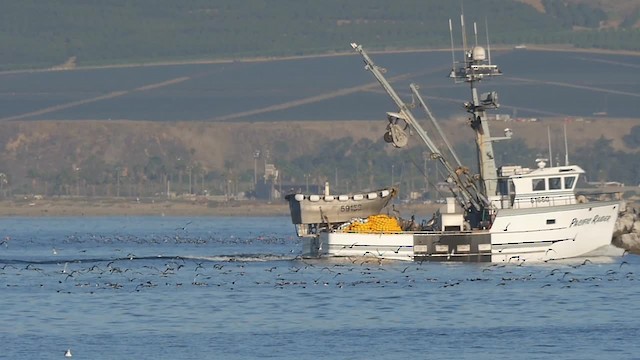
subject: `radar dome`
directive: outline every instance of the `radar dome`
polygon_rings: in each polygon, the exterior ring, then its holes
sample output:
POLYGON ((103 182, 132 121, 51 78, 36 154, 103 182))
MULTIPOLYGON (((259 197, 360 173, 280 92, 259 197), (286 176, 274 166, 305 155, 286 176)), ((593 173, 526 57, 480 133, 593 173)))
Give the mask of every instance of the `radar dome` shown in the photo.
POLYGON ((486 60, 486 53, 484 48, 480 46, 474 46, 471 51, 471 57, 473 61, 482 61, 486 60))

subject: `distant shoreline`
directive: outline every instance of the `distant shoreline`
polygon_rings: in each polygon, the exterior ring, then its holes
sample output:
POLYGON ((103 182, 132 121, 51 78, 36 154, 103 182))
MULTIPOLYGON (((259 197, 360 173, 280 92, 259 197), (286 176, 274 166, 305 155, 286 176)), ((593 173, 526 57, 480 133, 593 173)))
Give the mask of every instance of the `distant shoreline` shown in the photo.
MULTIPOLYGON (((271 203, 251 201, 241 202, 217 203, 213 206, 203 203, 180 201, 137 202, 131 199, 104 200, 78 199, 44 199, 40 200, 0 200, 0 217, 76 217, 87 216, 96 217, 129 216, 209 216, 251 217, 290 216, 288 204, 282 200, 271 203)), ((414 215, 419 219, 430 218, 433 213, 441 205, 437 204, 412 204, 396 206, 400 216, 407 219, 414 215)))
POLYGON ((216 206, 210 206, 204 203, 174 201, 140 202, 131 199, 113 200, 102 200, 80 199, 76 200, 60 199, 42 199, 44 200, 22 201, 6 200, 0 201, 0 216, 7 217, 51 217, 74 216, 289 216, 288 204, 281 202, 269 204, 252 202, 244 204, 240 202, 222 203, 216 206))

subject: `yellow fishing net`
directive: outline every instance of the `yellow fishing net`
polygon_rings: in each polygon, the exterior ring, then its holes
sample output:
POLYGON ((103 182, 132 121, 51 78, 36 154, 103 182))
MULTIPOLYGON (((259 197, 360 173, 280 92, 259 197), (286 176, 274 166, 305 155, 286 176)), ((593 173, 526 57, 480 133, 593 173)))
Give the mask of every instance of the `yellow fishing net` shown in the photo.
POLYGON ((356 219, 352 221, 352 222, 344 231, 348 232, 365 233, 396 233, 402 231, 398 222, 395 218, 382 214, 378 215, 373 215, 364 220, 356 219))

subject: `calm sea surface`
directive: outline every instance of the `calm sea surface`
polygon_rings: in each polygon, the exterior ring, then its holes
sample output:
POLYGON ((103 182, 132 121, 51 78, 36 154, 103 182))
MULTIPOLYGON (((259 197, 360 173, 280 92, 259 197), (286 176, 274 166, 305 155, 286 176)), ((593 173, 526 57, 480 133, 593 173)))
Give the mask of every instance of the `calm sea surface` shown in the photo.
POLYGON ((296 359, 384 359, 407 358, 441 359, 552 358, 569 359, 640 358, 640 257, 632 255, 604 260, 517 266, 499 266, 487 264, 375 263, 300 260, 301 247, 288 218, 161 217, 74 218, 0 218, 0 318, 2 342, 0 359, 61 359, 70 348, 74 359, 236 359, 259 358, 296 359))

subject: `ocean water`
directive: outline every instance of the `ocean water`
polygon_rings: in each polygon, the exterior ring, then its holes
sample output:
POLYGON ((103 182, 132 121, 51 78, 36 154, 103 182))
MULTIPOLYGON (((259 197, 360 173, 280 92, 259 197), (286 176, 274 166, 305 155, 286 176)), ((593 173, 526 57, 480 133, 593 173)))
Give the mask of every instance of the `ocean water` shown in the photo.
POLYGON ((601 259, 587 259, 538 265, 451 264, 365 261, 361 259, 331 260, 306 260, 299 258, 301 247, 288 217, 237 218, 217 217, 69 217, 61 218, 0 218, 0 318, 2 342, 1 359, 58 359, 70 348, 75 359, 241 359, 264 358, 291 359, 387 359, 418 358, 431 359, 560 358, 565 359, 640 358, 640 299, 639 295, 640 257, 633 255, 601 259))

